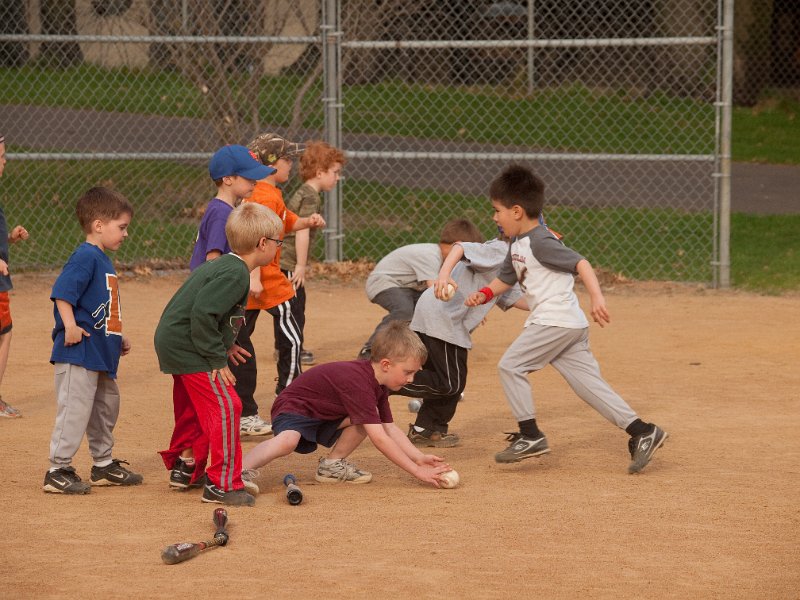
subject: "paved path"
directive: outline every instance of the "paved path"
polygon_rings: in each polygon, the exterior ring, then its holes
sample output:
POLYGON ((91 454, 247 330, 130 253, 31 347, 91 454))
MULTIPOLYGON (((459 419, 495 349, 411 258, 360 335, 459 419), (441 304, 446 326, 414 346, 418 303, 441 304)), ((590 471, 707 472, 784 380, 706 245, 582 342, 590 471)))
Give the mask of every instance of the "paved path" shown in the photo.
MULTIPOLYGON (((35 151, 119 152, 211 152, 216 148, 213 128, 203 120, 20 105, 0 105, 0 129, 8 138, 11 154, 16 145, 35 151)), ((689 210, 709 210, 713 187, 711 165, 703 163, 665 163, 621 161, 544 161, 536 167, 550 184, 548 193, 552 201, 581 205, 667 206, 689 210), (575 181, 585 181, 585 189, 576 193, 575 181)), ((487 169, 486 160, 467 161, 434 159, 380 160, 362 158, 348 164, 348 176, 354 179, 365 178, 387 184, 437 189, 468 194, 483 194, 495 169, 487 169)), ((779 214, 800 213, 800 166, 734 163, 732 174, 732 211, 759 214, 779 214)), ((439 152, 474 152, 523 150, 518 148, 370 135, 345 135, 344 145, 347 150, 377 150, 439 152)), ((301 137, 319 137, 319 133, 306 132, 301 137)))

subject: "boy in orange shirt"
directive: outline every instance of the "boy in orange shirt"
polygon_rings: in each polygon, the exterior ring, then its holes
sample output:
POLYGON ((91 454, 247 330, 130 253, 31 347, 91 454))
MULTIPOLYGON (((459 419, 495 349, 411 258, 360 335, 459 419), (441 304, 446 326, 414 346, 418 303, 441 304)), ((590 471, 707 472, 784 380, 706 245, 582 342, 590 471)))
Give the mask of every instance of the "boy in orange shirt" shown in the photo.
POLYGON ((278 378, 275 393, 279 393, 301 373, 300 353, 302 346, 302 332, 292 315, 290 301, 295 295, 294 287, 280 269, 280 247, 284 234, 302 229, 324 227, 325 220, 317 213, 301 218, 286 208, 281 191, 277 186, 286 182, 289 178, 294 158, 303 152, 303 146, 286 140, 275 134, 267 133, 259 135, 247 145, 265 165, 276 168, 276 172, 257 182, 255 189, 246 201, 259 203, 274 211, 285 224, 278 250, 273 261, 268 265, 255 270, 251 274, 250 292, 245 317, 245 323, 238 336, 236 343, 252 355, 244 362, 231 365, 231 370, 236 380, 235 388, 242 401, 241 435, 263 434, 263 428, 266 424, 258 415, 258 407, 254 398, 257 379, 256 355, 251 339, 260 310, 265 310, 273 316, 275 344, 278 350, 278 378))

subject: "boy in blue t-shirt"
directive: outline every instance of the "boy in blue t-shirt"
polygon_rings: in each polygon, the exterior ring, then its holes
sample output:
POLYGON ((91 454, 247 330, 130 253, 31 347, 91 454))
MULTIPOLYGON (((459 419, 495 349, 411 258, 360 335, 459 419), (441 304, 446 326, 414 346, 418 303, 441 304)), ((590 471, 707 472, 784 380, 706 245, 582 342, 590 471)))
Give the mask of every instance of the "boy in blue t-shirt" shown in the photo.
POLYGON ((57 413, 50 445, 50 469, 45 475, 43 488, 46 493, 85 494, 90 492, 90 485, 82 481, 70 464, 85 434, 93 461, 90 480, 91 485, 138 485, 144 478, 122 466, 128 462, 112 458, 113 432, 119 413, 119 391, 115 380, 120 357, 130 352, 130 342, 122 334, 118 279, 113 265, 105 251, 117 251, 128 234, 127 230, 133 214, 133 208, 124 196, 108 188, 96 187, 87 191, 77 202, 76 214, 87 239, 71 255, 53 286, 51 297, 54 303, 55 326, 52 333, 54 344, 50 361, 54 364, 57 401, 57 413))

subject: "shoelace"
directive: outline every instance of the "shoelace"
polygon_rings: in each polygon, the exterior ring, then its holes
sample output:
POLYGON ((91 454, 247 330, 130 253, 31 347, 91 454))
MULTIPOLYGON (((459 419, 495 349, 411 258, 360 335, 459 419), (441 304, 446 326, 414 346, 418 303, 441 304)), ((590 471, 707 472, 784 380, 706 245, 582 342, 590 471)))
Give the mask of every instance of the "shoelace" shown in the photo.
POLYGON ((241 473, 242 479, 247 479, 248 481, 252 481, 260 476, 260 471, 253 469, 244 469, 241 473))

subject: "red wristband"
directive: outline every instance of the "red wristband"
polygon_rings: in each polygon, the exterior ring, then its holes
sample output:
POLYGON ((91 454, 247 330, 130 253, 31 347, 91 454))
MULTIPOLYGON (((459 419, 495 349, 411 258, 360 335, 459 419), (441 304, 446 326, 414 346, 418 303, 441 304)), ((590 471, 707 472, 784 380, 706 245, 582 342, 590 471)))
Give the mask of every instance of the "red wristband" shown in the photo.
POLYGON ((490 301, 494 296, 494 294, 491 289, 487 286, 480 289, 479 292, 484 294, 485 298, 484 302, 482 303, 484 304, 490 301))

